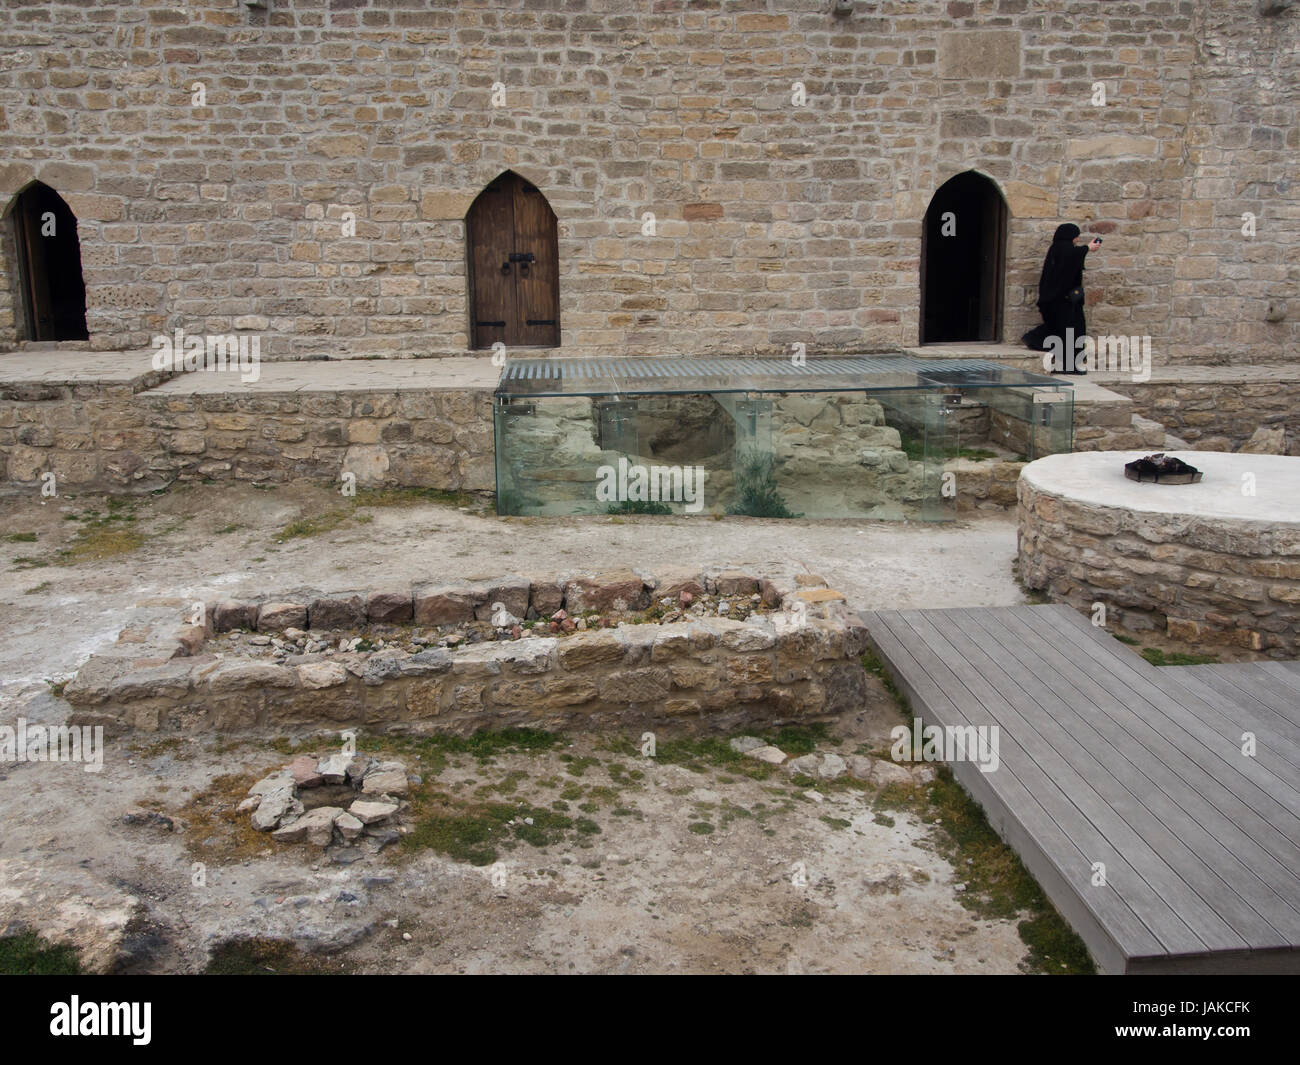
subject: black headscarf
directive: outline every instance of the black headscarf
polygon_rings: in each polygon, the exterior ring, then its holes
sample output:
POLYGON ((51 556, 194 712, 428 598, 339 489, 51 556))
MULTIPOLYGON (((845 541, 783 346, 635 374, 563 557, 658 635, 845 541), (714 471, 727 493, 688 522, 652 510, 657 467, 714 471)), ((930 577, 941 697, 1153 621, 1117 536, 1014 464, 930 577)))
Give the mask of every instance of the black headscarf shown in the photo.
POLYGON ((1082 231, 1075 225, 1068 223, 1058 226, 1054 234, 1053 241, 1046 255, 1040 277, 1038 300, 1039 309, 1056 304, 1074 287, 1081 285, 1083 264, 1088 249, 1075 247, 1072 242, 1082 231))

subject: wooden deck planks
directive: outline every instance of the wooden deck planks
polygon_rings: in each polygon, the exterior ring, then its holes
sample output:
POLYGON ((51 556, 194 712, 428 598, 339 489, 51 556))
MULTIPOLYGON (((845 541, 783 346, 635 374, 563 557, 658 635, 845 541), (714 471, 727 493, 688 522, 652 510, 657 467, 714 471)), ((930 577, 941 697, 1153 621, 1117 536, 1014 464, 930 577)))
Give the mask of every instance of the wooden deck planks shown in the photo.
MULTIPOLYGON (((1165 781, 1183 803, 1191 802, 1211 831, 1224 837, 1243 836, 1256 842, 1285 868, 1281 871, 1271 863, 1252 863, 1254 868, 1266 870, 1270 883, 1287 898, 1300 893, 1300 882, 1290 871, 1300 860, 1300 820, 1265 797, 1275 817, 1269 818, 1239 796, 1234 773, 1257 768, 1240 753, 1240 727, 1234 723, 1218 728, 1207 741, 1206 722, 1193 715, 1194 730, 1180 727, 1182 708, 1195 703, 1195 698, 1186 696, 1181 707, 1173 705, 1179 696, 1172 696, 1157 686, 1172 682, 1178 676, 1157 670, 1107 638, 1095 648, 1105 669, 1095 670, 1092 679, 1132 711, 1119 722, 1126 733, 1142 746, 1145 769, 1165 781), (1135 674, 1154 673, 1149 682, 1134 683, 1135 674), (1171 779, 1171 773, 1182 781, 1188 791, 1171 779)), ((1282 771, 1285 779, 1296 779, 1286 764, 1282 771)), ((1268 780, 1283 786, 1276 776, 1268 780)))
MULTIPOLYGON (((1040 800, 1005 763, 1012 746, 1003 753, 1004 767, 995 774, 983 774, 971 762, 955 764, 952 770, 964 787, 984 808, 994 829, 1013 847, 1063 915, 1086 941, 1098 965, 1105 971, 1122 971, 1131 950, 1160 951, 1160 942, 1121 899, 1108 898, 1088 904, 1073 890, 1077 869, 1090 863, 1088 852, 1095 853, 1106 845, 1099 833, 1085 839, 1086 852, 1064 833, 1040 800)), ((912 655, 912 646, 901 642, 889 627, 888 614, 875 614, 866 618, 872 641, 893 672, 896 682, 917 713, 927 723, 967 725, 968 720, 912 655)), ((1051 790, 1035 779, 1045 800, 1052 801, 1051 790)))
MULTIPOLYGON (((1042 668, 1055 669, 1063 682, 1072 684, 1084 700, 1082 718, 1100 733, 1095 749, 1140 796, 1140 804, 1179 840, 1176 844, 1159 843, 1159 852, 1177 868, 1188 884, 1225 917, 1236 915, 1232 926, 1255 948, 1286 945, 1287 939, 1276 927, 1300 922, 1300 911, 1289 900, 1300 895, 1300 880, 1288 869, 1287 860, 1300 867, 1300 848, 1241 801, 1221 781, 1223 766, 1188 734, 1154 725, 1153 718, 1164 721, 1150 704, 1120 685, 1111 693, 1056 647, 1045 651, 1026 643, 1021 653, 1026 669, 1034 668, 1034 657, 1042 655, 1042 668)), ((1022 618, 1010 617, 1009 638, 1029 640, 1033 634, 1022 618)), ((1224 746, 1239 760, 1242 756, 1235 738, 1224 746)), ((1123 666, 1132 654, 1116 644, 1123 666)), ((1150 830, 1159 832, 1148 819, 1142 822, 1150 830)))
POLYGON ((1287 941, 1270 922, 1268 913, 1282 905, 1289 920, 1300 920, 1300 912, 1290 911, 1276 889, 1300 892, 1300 883, 1262 849, 1250 855, 1252 865, 1240 860, 1222 839, 1241 836, 1241 829, 1192 788, 1198 766, 1188 765, 1190 781, 1167 765, 1180 754, 1174 744, 1142 718, 1150 710, 1142 704, 1130 709, 1105 690, 1088 691, 1090 677, 1057 648, 1021 643, 1033 632, 1016 628, 1015 618, 979 617, 980 612, 960 612, 973 625, 1003 623, 1002 635, 1024 672, 1051 675, 1058 684, 1043 707, 1075 744, 1093 759, 1095 778, 1109 801, 1129 825, 1176 874, 1177 882, 1155 886, 1177 893, 1166 896, 1205 933, 1215 922, 1198 913, 1204 906, 1233 930, 1212 945, 1217 949, 1232 949, 1240 938, 1251 947, 1282 946, 1287 941), (1252 863, 1262 863, 1271 876, 1266 881, 1253 872, 1252 863), (1065 701, 1057 694, 1067 692, 1073 697, 1065 701))
POLYGON ((1260 740, 1260 745, 1274 751, 1292 767, 1296 777, 1300 779, 1300 726, 1293 725, 1275 709, 1269 696, 1251 687, 1251 674, 1232 667, 1227 673, 1215 667, 1196 667, 1178 667, 1176 682, 1196 692, 1208 701, 1220 707, 1225 716, 1236 723, 1237 743, 1242 741, 1241 733, 1248 730, 1254 732, 1260 740))
POLYGON ((1175 674, 1162 678, 1162 671, 1134 655, 1119 656, 1117 643, 1104 633, 1096 632, 1068 608, 1042 608, 1041 623, 1068 635, 1074 625, 1073 632, 1084 634, 1073 646, 1099 666, 1098 680, 1113 687, 1118 684, 1149 701, 1164 717, 1160 727, 1187 734, 1181 749, 1200 763, 1214 778, 1232 782, 1232 791, 1267 819, 1267 823, 1284 827, 1286 839, 1293 840, 1300 831, 1300 789, 1284 768, 1257 760, 1240 758, 1236 739, 1228 738, 1236 724, 1217 707, 1178 685, 1175 674))
POLYGON ((1152 667, 1066 606, 934 611, 888 611, 865 615, 872 642, 926 724, 999 726, 1001 766, 985 775, 972 760, 955 762, 951 768, 1086 942, 1103 971, 1260 971, 1300 971, 1300 745, 1293 726, 1300 724, 1300 671, 1290 662, 1217 667, 1152 667), (1240 747, 1243 729, 1254 726, 1261 734, 1259 757, 1246 757, 1240 747), (1092 887, 1091 872, 1095 861, 1107 863, 1107 887, 1092 887))
POLYGON ((1074 838, 1087 824, 1096 840, 1086 862, 1074 869, 1075 887, 1087 900, 1103 892, 1117 892, 1169 953, 1203 950, 1226 940, 1234 949, 1249 946, 1210 906, 1187 900, 1196 911, 1189 920, 1168 901, 1184 892, 1178 875, 1127 821, 1121 808, 1125 803, 1108 768, 1075 743, 1053 717, 1059 701, 1030 675, 1013 679, 963 629, 960 619, 917 613, 904 617, 922 643, 936 650, 947 661, 964 663, 964 682, 989 713, 999 727, 1003 745, 1011 738, 1032 758, 1059 800, 1053 804, 1061 830, 1074 838), (1093 862, 1105 863, 1107 883, 1104 888, 1091 887, 1093 862))

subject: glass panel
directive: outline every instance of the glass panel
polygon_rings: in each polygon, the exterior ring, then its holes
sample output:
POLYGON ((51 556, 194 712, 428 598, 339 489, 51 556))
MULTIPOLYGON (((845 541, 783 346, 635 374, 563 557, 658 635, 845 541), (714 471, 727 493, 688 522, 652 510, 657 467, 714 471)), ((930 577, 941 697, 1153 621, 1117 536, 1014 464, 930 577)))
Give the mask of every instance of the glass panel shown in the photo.
POLYGON ((773 442, 773 413, 777 400, 765 397, 745 397, 719 392, 711 397, 730 415, 734 428, 733 460, 730 485, 718 485, 717 495, 726 513, 759 517, 795 517, 778 483, 778 464, 773 442))
POLYGON ((924 458, 924 492, 921 517, 927 521, 954 520, 957 515, 957 473, 952 468, 952 459, 960 453, 962 424, 965 413, 959 392, 950 391, 926 393, 923 398, 926 429, 926 448, 924 458))
POLYGON ((925 448, 924 415, 913 392, 857 392, 792 393, 777 395, 772 402, 773 477, 775 493, 791 515, 813 518, 867 518, 887 520, 918 519, 924 491, 923 457, 925 448))
POLYGON ((970 400, 985 405, 988 412, 987 436, 989 443, 1027 462, 1042 456, 1072 450, 1073 394, 1067 389, 1016 388, 1012 389, 976 389, 969 393, 970 400))
POLYGON ((1037 447, 1034 457, 1041 457, 1047 454, 1067 453, 1073 450, 1073 409, 1074 395, 1072 390, 1065 389, 1052 391, 1040 389, 1035 391, 1035 423, 1040 427, 1036 437, 1037 447))
POLYGON ((692 392, 646 391, 609 394, 498 394, 495 431, 498 508, 501 514, 556 515, 589 513, 742 514, 764 517, 861 518, 892 520, 950 520, 957 514, 956 479, 966 463, 999 458, 1031 458, 1071 449, 1073 395, 1049 379, 1050 387, 971 387, 961 371, 952 369, 912 388, 692 392))
POLYGON ((495 410, 497 454, 498 513, 516 515, 565 515, 603 511, 595 490, 600 467, 617 461, 621 441, 615 440, 608 451, 600 443, 602 413, 591 397, 543 397, 536 399, 498 400, 495 410))

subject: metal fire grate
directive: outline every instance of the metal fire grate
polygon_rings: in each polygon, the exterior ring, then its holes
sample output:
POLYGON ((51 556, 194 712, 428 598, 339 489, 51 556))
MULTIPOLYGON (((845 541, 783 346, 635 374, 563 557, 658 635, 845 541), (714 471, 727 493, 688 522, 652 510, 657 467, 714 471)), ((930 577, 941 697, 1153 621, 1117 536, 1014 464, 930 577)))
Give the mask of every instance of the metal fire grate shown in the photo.
POLYGON ((752 392, 848 391, 959 387, 963 388, 1066 387, 1066 383, 1046 375, 1027 372, 986 360, 927 359, 901 354, 809 359, 799 364, 788 358, 677 358, 661 357, 508 359, 496 390, 498 396, 515 396, 752 392))

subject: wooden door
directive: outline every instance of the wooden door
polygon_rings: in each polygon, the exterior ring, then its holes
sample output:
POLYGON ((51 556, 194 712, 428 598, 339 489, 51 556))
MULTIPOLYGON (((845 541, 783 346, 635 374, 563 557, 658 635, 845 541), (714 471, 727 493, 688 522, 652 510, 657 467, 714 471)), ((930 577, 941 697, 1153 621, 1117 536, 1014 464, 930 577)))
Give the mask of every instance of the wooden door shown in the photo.
POLYGON ((978 338, 983 341, 1001 342, 1002 330, 1002 309, 1005 267, 1005 248, 1007 224, 1007 207, 1000 194, 990 184, 986 187, 981 208, 980 275, 978 338))
POLYGON ((556 347, 559 343, 558 248, 556 217, 540 190, 509 171, 491 183, 473 203, 466 218, 471 298, 471 346, 477 349, 488 348, 498 341, 509 346, 556 347))
POLYGON ((45 252, 46 240, 41 233, 41 219, 35 197, 25 196, 20 199, 14 214, 20 257, 20 267, 30 339, 40 341, 54 339, 54 315, 45 252))
POLYGON ((84 340, 88 338, 85 321, 85 287, 81 269, 80 247, 75 216, 54 190, 38 182, 21 193, 13 211, 20 279, 26 323, 27 339, 38 341, 84 340))

